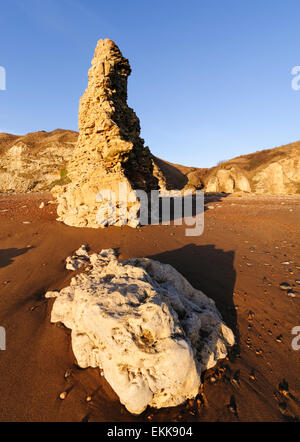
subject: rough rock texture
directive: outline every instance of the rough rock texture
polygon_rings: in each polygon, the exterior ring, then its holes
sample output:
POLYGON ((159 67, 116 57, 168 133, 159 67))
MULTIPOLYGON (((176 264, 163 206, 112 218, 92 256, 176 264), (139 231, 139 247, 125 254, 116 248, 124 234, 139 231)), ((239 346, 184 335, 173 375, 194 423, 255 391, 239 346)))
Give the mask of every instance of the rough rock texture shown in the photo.
POLYGON ((5 134, 0 134, 0 192, 15 192, 42 191, 51 190, 52 187, 58 184, 65 184, 68 180, 67 175, 66 164, 71 157, 78 136, 76 132, 57 129, 49 133, 42 131, 21 136, 5 134))
POLYGON ((114 250, 108 249, 90 256, 90 271, 79 274, 72 278, 71 285, 58 292, 47 292, 46 297, 55 297, 50 321, 63 323, 72 330, 72 347, 79 366, 83 368, 90 367, 98 367, 102 369, 107 380, 118 395, 122 404, 132 413, 139 414, 149 405, 157 408, 175 406, 198 394, 201 371, 213 367, 218 359, 226 357, 228 346, 234 345, 234 337, 231 331, 223 322, 213 300, 191 286, 187 280, 171 266, 147 258, 136 258, 121 262, 117 259, 114 250))
POLYGON ((239 191, 248 192, 259 194, 280 194, 284 195, 300 193, 300 143, 298 142, 277 148, 257 152, 249 155, 241 156, 225 162, 219 166, 210 170, 206 177, 205 191, 209 192, 220 192, 231 193, 239 191))
MULTIPOLYGON (((249 192, 259 194, 300 194, 300 142, 273 149, 266 150, 235 158, 210 169, 201 169, 173 164, 152 156, 153 174, 156 178, 160 188, 165 189, 201 188, 208 192, 223 192, 227 193, 240 192, 249 192)), ((55 193, 60 193, 59 186, 64 186, 70 182, 68 166, 67 162, 71 159, 78 136, 77 132, 58 129, 49 133, 42 131, 21 136, 5 134, 0 134, 0 192, 16 192, 45 191, 50 190, 55 186, 55 193)), ((84 211, 85 207, 79 207, 78 211, 84 211)))
POLYGON ((232 193, 236 191, 251 192, 250 184, 247 178, 243 173, 243 172, 233 167, 228 168, 230 169, 220 169, 216 171, 216 174, 211 176, 206 187, 206 192, 219 192, 232 193))
MULTIPOLYGON (((98 214, 100 210, 107 210, 107 198, 97 198, 97 194, 103 190, 112 190, 119 201, 119 182, 125 183, 128 195, 133 189, 141 189, 147 191, 158 188, 158 182, 153 173, 153 166, 152 157, 148 148, 144 147, 144 141, 140 137, 140 125, 139 120, 134 112, 127 104, 127 79, 130 74, 131 70, 128 60, 123 57, 119 49, 113 41, 106 39, 98 42, 90 70, 88 86, 80 101, 79 116, 79 138, 71 160, 68 165, 68 173, 71 183, 66 186, 57 189, 58 209, 59 219, 68 225, 79 226, 97 227, 105 225, 105 213, 98 214)), ((137 215, 135 214, 129 224, 134 226, 137 215)))
POLYGON ((88 247, 84 245, 82 245, 75 253, 73 256, 70 256, 66 258, 66 269, 71 270, 76 270, 82 267, 89 262, 88 247))

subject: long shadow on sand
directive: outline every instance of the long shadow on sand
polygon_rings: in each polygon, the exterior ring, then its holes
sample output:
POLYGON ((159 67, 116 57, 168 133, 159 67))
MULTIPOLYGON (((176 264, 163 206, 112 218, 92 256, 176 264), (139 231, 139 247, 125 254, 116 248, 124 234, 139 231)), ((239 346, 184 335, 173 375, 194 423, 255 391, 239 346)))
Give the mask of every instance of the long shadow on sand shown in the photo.
POLYGON ((230 194, 223 193, 205 193, 203 204, 202 204, 200 199, 197 200, 196 195, 192 194, 184 196, 172 196, 171 194, 167 196, 160 196, 158 199, 158 207, 153 209, 155 216, 155 221, 151 220, 151 199, 149 202, 146 219, 146 223, 142 221, 142 225, 147 224, 153 224, 161 223, 164 218, 167 223, 183 219, 184 216, 191 217, 195 217, 202 214, 208 209, 207 204, 211 203, 220 202, 230 194))
POLYGON ((183 275, 197 289, 199 289, 215 301, 224 321, 234 332, 236 339, 236 349, 238 352, 239 346, 239 334, 237 326, 237 316, 233 301, 233 295, 236 277, 236 273, 233 265, 234 261, 234 251, 230 251, 226 252, 217 248, 212 244, 201 246, 190 244, 179 249, 154 255, 148 257, 171 265, 183 275))
POLYGON ((12 248, 4 249, 0 250, 0 268, 6 267, 7 266, 13 263, 15 257, 22 255, 29 251, 33 247, 26 247, 28 248, 22 248, 20 249, 16 248, 12 248))

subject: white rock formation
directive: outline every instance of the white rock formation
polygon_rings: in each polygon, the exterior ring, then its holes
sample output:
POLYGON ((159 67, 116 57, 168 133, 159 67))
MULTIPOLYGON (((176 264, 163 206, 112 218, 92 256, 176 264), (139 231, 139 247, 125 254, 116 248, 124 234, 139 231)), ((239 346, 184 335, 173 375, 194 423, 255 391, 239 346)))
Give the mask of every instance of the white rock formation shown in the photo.
POLYGON ((216 175, 211 176, 207 184, 206 189, 207 192, 219 192, 232 193, 236 191, 251 192, 250 184, 246 176, 242 172, 232 166, 229 170, 220 169, 216 173, 216 175))
POLYGON ((193 288, 186 279, 171 266, 147 258, 136 258, 121 262, 117 259, 114 250, 109 249, 90 256, 91 271, 74 276, 70 285, 59 292, 47 292, 46 297, 56 297, 51 316, 51 322, 61 322, 72 331, 72 347, 79 366, 83 368, 90 367, 98 367, 102 369, 105 377, 128 410, 136 415, 143 412, 148 405, 158 408, 179 405, 187 399, 195 397, 199 392, 201 370, 213 367, 218 360, 226 356, 228 346, 234 345, 234 337, 232 332, 223 322, 214 302, 200 291, 193 288))
POLYGON ((86 245, 82 245, 75 253, 75 255, 67 257, 66 260, 66 268, 67 270, 71 270, 73 271, 78 269, 85 265, 89 260, 88 248, 86 245))

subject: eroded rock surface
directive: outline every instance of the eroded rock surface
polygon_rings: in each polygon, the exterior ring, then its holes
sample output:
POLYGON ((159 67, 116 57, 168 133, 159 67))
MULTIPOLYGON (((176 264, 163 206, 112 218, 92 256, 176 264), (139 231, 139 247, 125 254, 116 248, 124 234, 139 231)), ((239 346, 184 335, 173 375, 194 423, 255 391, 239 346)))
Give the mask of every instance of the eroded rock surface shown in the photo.
MULTIPOLYGON (((111 223, 109 218, 100 212, 108 209, 107 204, 109 197, 96 197, 100 191, 112 191, 116 197, 117 203, 120 199, 119 190, 119 183, 124 183, 127 196, 134 189, 139 189, 147 191, 158 188, 158 181, 153 172, 153 162, 151 154, 148 148, 144 146, 144 140, 140 138, 140 121, 134 112, 127 104, 127 79, 130 74, 131 70, 128 60, 123 57, 118 47, 113 41, 106 39, 98 42, 89 72, 88 86, 80 101, 79 114, 79 138, 71 160, 68 165, 68 176, 71 180, 70 184, 56 190, 59 219, 69 225, 75 226, 102 227, 111 223)), ((129 223, 134 227, 139 207, 137 206, 129 223)), ((128 204, 129 209, 136 204, 132 202, 128 204)))
POLYGON ((82 245, 75 253, 73 256, 70 256, 66 258, 66 269, 69 270, 76 270, 82 267, 88 263, 89 261, 88 247, 86 245, 82 245))
POLYGON ((0 134, 0 192, 10 192, 49 191, 56 185, 68 183, 66 164, 70 159, 77 140, 77 133, 72 131, 67 131, 59 129, 51 132, 42 131, 28 134, 24 136, 11 135, 7 134, 0 134))
POLYGON ((157 408, 175 406, 197 395, 199 390, 201 370, 212 368, 218 360, 226 356, 228 347, 234 344, 234 337, 232 332, 223 322, 214 302, 200 291, 193 288, 185 278, 171 266, 147 258, 136 258, 125 261, 118 260, 113 249, 107 249, 98 254, 90 255, 90 268, 87 273, 82 273, 72 278, 70 285, 59 292, 47 292, 46 297, 56 297, 51 314, 51 322, 63 322, 72 332, 72 345, 74 354, 80 367, 98 367, 102 369, 107 380, 118 395, 122 404, 132 413, 139 414, 149 405, 157 408))
POLYGON ((239 191, 258 194, 283 195, 296 194, 300 194, 300 143, 298 142, 276 148, 256 152, 252 154, 241 156, 225 162, 217 167, 210 169, 207 173, 205 189, 208 192, 220 192, 231 193, 239 191))

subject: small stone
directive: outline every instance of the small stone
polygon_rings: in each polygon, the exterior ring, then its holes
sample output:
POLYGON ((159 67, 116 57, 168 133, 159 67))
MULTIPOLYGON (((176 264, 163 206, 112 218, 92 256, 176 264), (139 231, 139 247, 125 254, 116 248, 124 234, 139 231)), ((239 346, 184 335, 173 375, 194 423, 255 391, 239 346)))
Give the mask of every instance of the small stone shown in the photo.
POLYGON ((67 396, 67 392, 65 391, 61 393, 59 397, 60 397, 61 400, 64 400, 67 396))
POLYGON ((229 406, 228 404, 228 408, 233 414, 237 415, 237 407, 235 399, 235 398, 232 394, 230 401, 229 406))
POLYGON ((45 203, 43 202, 42 202, 39 207, 41 209, 45 207, 45 203))
POLYGON ((295 292, 291 289, 292 290, 288 290, 287 293, 287 295, 292 298, 295 298, 296 296, 295 292))
POLYGON ((255 379, 255 376, 253 371, 249 376, 249 379, 253 381, 255 381, 256 377, 255 379))
POLYGON ((287 404, 285 402, 281 402, 280 404, 279 402, 279 408, 282 413, 285 414, 287 408, 287 404))
POLYGON ((289 392, 289 387, 288 383, 284 378, 279 384, 279 392, 283 394, 283 395, 287 395, 289 392))
POLYGON ((253 319, 255 315, 255 313, 250 310, 248 313, 248 319, 249 321, 253 320, 253 319))
POLYGON ((91 396, 87 396, 86 398, 86 402, 91 402, 92 401, 92 397, 91 396))
POLYGON ((237 370, 232 379, 232 382, 238 386, 239 388, 240 382, 240 370, 237 370))
MULTIPOLYGON (((66 370, 66 371, 64 375, 65 379, 66 379, 71 376, 72 372, 72 371, 73 370, 70 369, 66 370)), ((56 291, 55 293, 57 293, 56 291)))
POLYGON ((279 289, 286 291, 292 289, 291 285, 289 283, 283 282, 282 282, 279 287, 281 288, 279 289))

